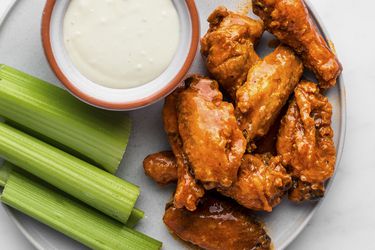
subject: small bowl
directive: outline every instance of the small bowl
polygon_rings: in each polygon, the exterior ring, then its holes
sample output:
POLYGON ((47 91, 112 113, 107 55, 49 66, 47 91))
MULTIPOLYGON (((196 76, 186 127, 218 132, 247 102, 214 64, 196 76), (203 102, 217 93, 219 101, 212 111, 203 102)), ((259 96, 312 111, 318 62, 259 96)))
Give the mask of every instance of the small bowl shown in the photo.
POLYGON ((102 86, 91 81, 77 70, 73 64, 65 48, 63 38, 63 20, 70 1, 71 0, 47 0, 44 9, 42 20, 42 41, 46 57, 52 69, 58 78, 69 91, 78 98, 94 106, 106 109, 115 110, 131 110, 147 106, 161 99, 173 91, 182 80, 193 62, 198 48, 200 29, 199 18, 196 6, 194 0, 173 0, 176 9, 180 20, 180 41, 176 52, 172 61, 166 70, 157 78, 147 83, 137 87, 126 89, 114 89, 102 86))

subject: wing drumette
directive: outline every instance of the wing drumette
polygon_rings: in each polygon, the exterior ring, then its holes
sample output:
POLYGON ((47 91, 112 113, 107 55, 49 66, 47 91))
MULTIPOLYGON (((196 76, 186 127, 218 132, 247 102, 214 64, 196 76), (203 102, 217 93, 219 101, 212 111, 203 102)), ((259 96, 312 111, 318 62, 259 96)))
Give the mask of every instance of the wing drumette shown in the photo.
POLYGON ((335 85, 337 78, 342 71, 342 67, 335 55, 319 32, 316 26, 311 18, 308 10, 302 0, 253 0, 253 9, 254 13, 261 17, 267 30, 273 34, 282 42, 294 49, 301 57, 305 66, 314 72, 320 83, 320 87, 325 88, 329 88, 335 85))
POLYGON ((206 65, 208 70, 211 74, 234 100, 236 91, 245 81, 248 70, 259 58, 254 49, 254 45, 259 39, 263 32, 263 25, 261 21, 254 20, 249 17, 228 10, 224 7, 219 7, 207 18, 211 26, 201 41, 201 53, 206 59, 206 65))
MULTIPOLYGON (((310 190, 309 192, 317 191, 324 192, 324 188, 322 188, 322 183, 333 175, 336 157, 335 147, 333 140, 333 131, 331 127, 332 105, 328 102, 328 98, 321 95, 318 86, 311 82, 303 81, 295 88, 295 97, 290 104, 287 112, 282 120, 277 142, 277 153, 283 156, 284 164, 290 165, 291 175, 303 182, 293 186, 297 189, 292 197, 304 197, 299 190, 310 190), (308 183, 311 187, 307 187, 308 183)), ((311 194, 310 197, 316 197, 317 195, 311 194)), ((306 194, 306 191, 301 192, 306 194)))

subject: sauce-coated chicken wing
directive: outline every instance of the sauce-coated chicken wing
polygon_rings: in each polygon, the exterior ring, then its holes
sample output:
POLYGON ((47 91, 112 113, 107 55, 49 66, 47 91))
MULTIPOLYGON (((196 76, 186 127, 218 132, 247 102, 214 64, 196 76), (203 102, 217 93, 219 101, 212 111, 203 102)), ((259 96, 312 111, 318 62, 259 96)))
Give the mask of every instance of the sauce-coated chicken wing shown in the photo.
POLYGON ((165 185, 176 182, 178 178, 177 173, 177 163, 173 152, 169 151, 161 151, 163 152, 156 153, 149 155, 144 159, 143 164, 145 174, 151 178, 160 185, 165 185))
POLYGON ((177 162, 177 173, 178 179, 176 191, 174 197, 174 205, 178 208, 184 207, 192 212, 196 209, 196 205, 199 200, 204 194, 204 190, 202 186, 196 181, 191 173, 191 168, 187 159, 187 158, 182 149, 182 143, 178 128, 177 103, 178 96, 185 89, 181 87, 167 97, 163 109, 163 116, 164 128, 168 136, 168 139, 177 162))
POLYGON ((206 65, 208 70, 211 74, 234 100, 236 91, 245 81, 248 70, 259 58, 254 49, 254 45, 259 39, 263 32, 263 25, 261 21, 251 19, 251 18, 228 10, 224 7, 218 7, 208 18, 210 25, 208 32, 201 40, 201 53, 206 59, 206 65))
POLYGON ((295 88, 295 98, 290 104, 287 113, 282 120, 277 142, 277 153, 283 156, 284 164, 291 166, 291 175, 305 182, 318 186, 333 175, 336 157, 335 147, 333 140, 333 131, 331 127, 332 105, 328 102, 328 98, 322 95, 317 85, 311 82, 303 81, 295 88))
POLYGON ((316 26, 311 18, 303 0, 253 0, 253 9, 254 13, 261 17, 267 30, 273 34, 282 42, 294 49, 301 57, 305 66, 314 72, 319 81, 322 88, 328 88, 334 86, 338 77, 342 70, 341 65, 335 55, 329 47, 324 39, 320 34, 316 26))
POLYGON ((214 196, 212 194, 203 198, 202 202, 194 212, 187 211, 186 209, 179 209, 172 206, 167 209, 163 218, 164 222, 170 231, 185 241, 189 242, 204 249, 215 250, 267 250, 271 249, 271 241, 261 223, 251 216, 246 209, 239 207, 223 197, 214 196))
MULTIPOLYGON (((264 211, 272 211, 272 208, 280 202, 281 197, 291 185, 291 178, 286 172, 283 166, 281 157, 275 157, 268 153, 269 154, 257 155, 245 155, 242 160, 242 163, 239 170, 237 180, 230 188, 218 188, 218 191, 224 195, 232 198, 245 207, 253 210, 264 211)), ((176 160, 173 154, 156 154, 159 158, 158 162, 154 161, 149 163, 149 169, 155 169, 149 172, 156 173, 158 169, 166 169, 170 166, 176 166, 169 168, 170 172, 160 171, 159 174, 150 175, 156 182, 160 179, 166 179, 175 175, 175 179, 170 179, 171 182, 177 182, 177 165, 176 160), (158 164, 169 164, 163 167, 158 164)))
POLYGON ((261 155, 244 155, 238 176, 238 180, 230 187, 225 189, 220 187, 218 191, 224 195, 232 198, 245 207, 254 210, 271 212, 273 207, 280 203, 281 198, 290 187, 291 185, 291 178, 287 173, 282 164, 282 160, 280 156, 274 157, 270 154, 265 154, 261 155))
POLYGON ((223 96, 219 90, 217 82, 210 79, 198 76, 194 76, 185 81, 188 85, 187 89, 180 93, 177 104, 179 132, 182 140, 183 150, 187 157, 191 165, 195 178, 204 184, 206 189, 210 189, 218 186, 229 187, 236 180, 238 169, 241 163, 241 159, 246 149, 246 141, 238 127, 234 112, 234 108, 232 104, 222 100, 223 96))
POLYGON ((240 128, 243 132, 248 142, 250 142, 254 139, 265 135, 277 117, 280 111, 287 101, 290 95, 293 91, 299 80, 303 72, 303 67, 301 62, 291 49, 284 46, 279 46, 270 54, 263 59, 257 62, 249 71, 246 83, 238 89, 236 101, 237 101, 236 110, 237 119, 239 120, 240 128))

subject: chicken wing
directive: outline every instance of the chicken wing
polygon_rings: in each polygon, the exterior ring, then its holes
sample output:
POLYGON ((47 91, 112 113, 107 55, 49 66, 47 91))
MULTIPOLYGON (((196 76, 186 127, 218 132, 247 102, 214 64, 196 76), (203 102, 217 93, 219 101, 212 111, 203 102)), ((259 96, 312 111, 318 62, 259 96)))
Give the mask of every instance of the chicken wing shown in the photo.
POLYGON ((163 117, 164 127, 167 134, 169 142, 172 148, 172 150, 177 160, 177 173, 178 181, 176 191, 174 197, 174 205, 178 208, 184 207, 192 212, 196 209, 196 205, 199 200, 204 194, 204 190, 202 186, 196 181, 191 173, 190 165, 185 154, 182 149, 182 143, 178 128, 177 111, 177 101, 178 97, 184 89, 183 88, 179 88, 165 99, 165 103, 163 109, 163 117))
POLYGON ((253 0, 253 12, 262 19, 267 30, 273 34, 282 42, 294 49, 301 57, 306 67, 314 72, 322 88, 329 88, 335 85, 337 78, 342 70, 342 66, 333 52, 329 47, 317 28, 310 16, 309 12, 302 0, 253 0))
POLYGON ((267 250, 271 249, 271 240, 264 229, 261 223, 251 216, 246 209, 239 207, 223 197, 216 196, 211 195, 203 198, 202 202, 196 211, 190 212, 184 209, 179 209, 172 206, 167 209, 163 218, 164 222, 170 231, 185 241, 189 242, 204 249, 217 250, 267 250))
POLYGON ((327 98, 320 94, 318 86, 311 82, 303 81, 295 88, 295 98, 290 104, 287 113, 282 120, 277 142, 277 153, 283 156, 284 164, 291 166, 291 175, 294 177, 311 184, 319 185, 333 175, 336 157, 335 147, 333 140, 333 132, 331 125, 332 107, 327 98))
POLYGON ((275 157, 269 154, 265 154, 261 155, 244 155, 238 176, 238 181, 228 188, 219 188, 218 191, 224 195, 232 198, 245 207, 253 210, 266 211, 271 212, 273 207, 280 203, 281 198, 290 187, 291 185, 291 178, 287 173, 282 164, 282 160, 281 156, 275 157))
POLYGON ((203 183, 206 189, 210 189, 218 186, 229 187, 236 181, 238 169, 241 163, 241 159, 246 149, 246 141, 238 127, 234 112, 234 108, 232 104, 222 100, 223 96, 219 90, 217 82, 200 76, 194 76, 185 81, 188 85, 188 88, 180 93, 177 106, 179 131, 182 140, 183 150, 187 156, 196 179, 203 183))
POLYGON ((173 152, 169 151, 164 151, 158 153, 152 154, 148 156, 144 159, 143 164, 145 174, 151 178, 160 185, 166 185, 174 182, 178 180, 177 171, 177 163, 173 152))
POLYGON ((259 39, 263 32, 263 25, 261 21, 254 20, 247 16, 232 12, 221 6, 214 10, 214 12, 209 16, 208 21, 210 25, 206 35, 201 40, 201 53, 206 59, 206 65, 208 70, 211 74, 234 100, 236 91, 245 81, 248 70, 259 58, 254 49, 254 45, 259 39))
POLYGON ((236 114, 240 127, 249 143, 254 139, 265 135, 277 117, 280 111, 287 101, 290 95, 293 91, 299 80, 303 72, 303 67, 301 62, 292 50, 284 46, 279 46, 270 54, 263 59, 257 62, 249 71, 246 83, 238 89, 236 96, 237 105, 236 106, 236 114))
MULTIPOLYGON (((245 207, 253 210, 266 211, 272 211, 272 208, 280 202, 281 197, 291 185, 291 178, 286 172, 281 162, 281 157, 274 157, 270 154, 264 154, 262 155, 245 155, 242 160, 242 163, 239 170, 237 181, 230 188, 218 188, 218 191, 224 195, 232 198, 245 207)), ((168 169, 172 172, 160 171, 160 174, 151 175, 157 181, 160 179, 166 179, 175 175, 175 179, 170 178, 170 182, 177 182, 177 165, 176 160, 173 154, 156 154, 159 158, 158 162, 154 161, 150 162, 149 169, 155 169, 149 172, 155 173, 159 169, 167 169, 168 166, 175 166, 168 169), (157 163, 169 165, 163 167, 157 163)), ((304 192, 307 198, 307 190, 305 191, 301 189, 300 192, 304 192)))

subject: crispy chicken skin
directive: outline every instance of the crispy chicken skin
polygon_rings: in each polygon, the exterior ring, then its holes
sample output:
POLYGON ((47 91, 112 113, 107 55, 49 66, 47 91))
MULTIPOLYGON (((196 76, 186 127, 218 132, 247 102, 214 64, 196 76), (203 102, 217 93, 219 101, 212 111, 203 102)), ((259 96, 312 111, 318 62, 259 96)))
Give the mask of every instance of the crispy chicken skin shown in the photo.
POLYGON ((280 156, 274 157, 270 154, 265 154, 261 155, 244 155, 238 176, 238 181, 228 188, 219 188, 218 191, 224 195, 232 198, 245 207, 254 210, 271 212, 273 207, 279 204, 281 200, 281 198, 290 187, 291 185, 291 178, 287 173, 282 164, 282 160, 280 156))
POLYGON ((300 179, 301 181, 313 184, 322 183, 333 175, 336 157, 335 147, 333 140, 333 131, 331 127, 332 105, 328 102, 328 98, 320 94, 318 86, 311 82, 303 81, 295 88, 295 98, 290 104, 287 113, 282 120, 277 142, 277 153, 283 156, 284 163, 290 166, 292 176, 300 179))
POLYGON ((237 88, 245 82, 248 70, 259 58, 254 49, 254 45, 259 39, 263 32, 263 25, 261 21, 251 19, 251 18, 228 10, 222 6, 215 9, 213 13, 209 16, 208 21, 210 25, 206 35, 201 40, 201 53, 206 59, 206 65, 208 70, 211 74, 234 100, 237 88))
POLYGON ((213 196, 212 194, 203 198, 201 203, 195 212, 191 212, 185 209, 179 209, 172 206, 167 209, 163 218, 164 222, 170 231, 185 241, 189 242, 204 249, 213 250, 265 250, 271 249, 271 241, 269 237, 261 224, 249 214, 249 210, 239 207, 223 197, 213 196))
POLYGON ((248 74, 246 83, 237 90, 237 97, 236 114, 240 127, 249 143, 254 139, 265 135, 278 116, 280 111, 287 101, 290 95, 293 91, 299 80, 303 72, 303 67, 301 62, 291 49, 284 46, 279 46, 270 54, 263 59, 257 62, 250 70, 248 74))
POLYGON ((163 151, 161 152, 152 154, 148 156, 144 159, 143 164, 145 174, 151 178, 160 185, 166 185, 174 182, 178 179, 177 172, 177 163, 173 152, 169 151, 163 151))
POLYGON ((234 108, 232 104, 224 101, 216 81, 200 76, 194 76, 185 81, 188 85, 187 89, 180 93, 177 104, 179 132, 182 140, 183 150, 187 156, 196 179, 203 183, 206 189, 210 189, 218 186, 229 187, 236 181, 238 169, 241 163, 241 159, 246 149, 246 141, 238 127, 234 112, 234 108))
POLYGON ((262 19, 267 30, 273 34, 282 42, 294 49, 301 57, 306 67, 314 72, 322 88, 329 88, 335 85, 337 78, 342 70, 341 65, 333 52, 329 47, 324 39, 320 34, 316 26, 311 18, 303 0, 253 0, 253 12, 262 19))
POLYGON ((163 117, 164 127, 167 134, 169 142, 172 148, 173 153, 176 158, 177 164, 177 175, 178 179, 176 191, 174 197, 174 205, 178 208, 184 207, 192 212, 196 209, 196 205, 199 200, 204 194, 204 190, 202 186, 196 181, 191 173, 190 165, 185 154, 182 149, 182 143, 178 128, 177 111, 177 101, 179 94, 185 89, 182 87, 180 87, 167 97, 163 109, 163 117))
POLYGON ((313 184, 306 182, 304 182, 297 178, 293 178, 293 184, 289 192, 288 198, 292 201, 297 203, 307 201, 311 201, 318 200, 323 197, 325 192, 324 183, 319 183, 313 184))

